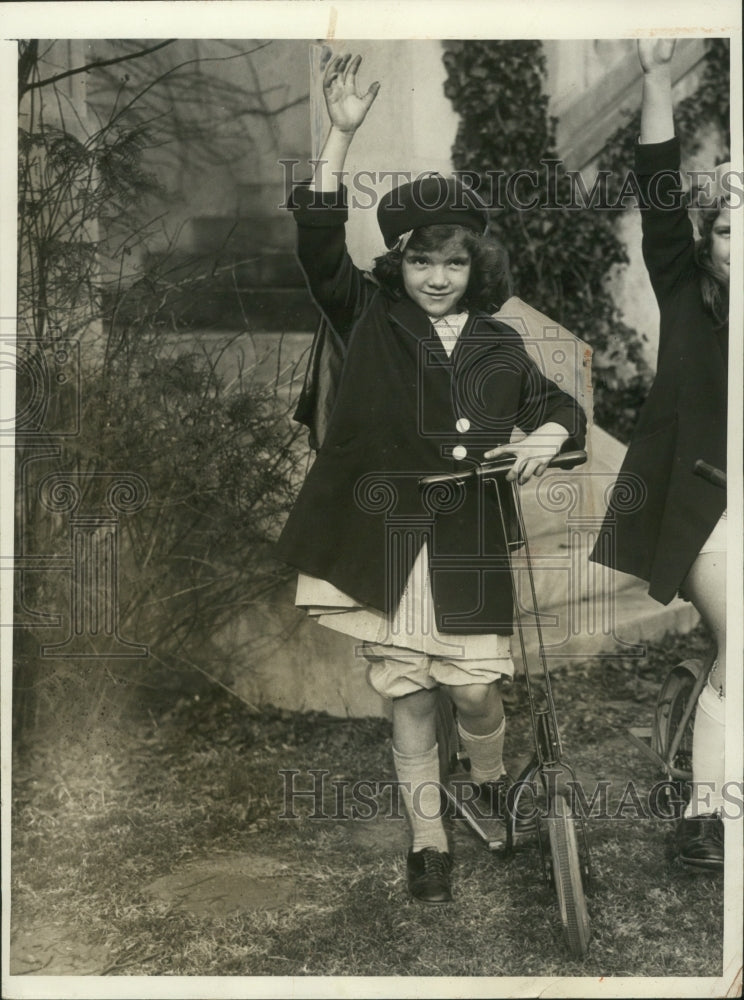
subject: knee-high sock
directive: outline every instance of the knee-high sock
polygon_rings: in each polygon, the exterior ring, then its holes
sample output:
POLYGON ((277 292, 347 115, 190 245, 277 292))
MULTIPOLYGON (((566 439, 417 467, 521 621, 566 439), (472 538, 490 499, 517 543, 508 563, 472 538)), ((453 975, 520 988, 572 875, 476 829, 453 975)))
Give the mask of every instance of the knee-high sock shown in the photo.
POLYGON ((505 729, 505 719, 502 719, 500 724, 494 732, 484 735, 474 735, 466 731, 458 719, 458 729, 463 746, 470 759, 471 768, 470 773, 472 780, 480 784, 497 779, 504 773, 503 752, 505 729))
POLYGON ((722 787, 725 779, 724 761, 725 739, 725 700, 708 682, 700 695, 697 703, 693 735, 692 762, 693 780, 691 800, 684 813, 688 817, 708 814, 723 809, 722 787))
POLYGON ((418 851, 428 847, 441 851, 448 851, 448 842, 442 819, 442 799, 440 791, 440 781, 438 747, 436 743, 430 750, 414 755, 404 755, 393 749, 393 757, 397 777, 400 783, 400 793, 409 821, 413 838, 412 850, 418 851))

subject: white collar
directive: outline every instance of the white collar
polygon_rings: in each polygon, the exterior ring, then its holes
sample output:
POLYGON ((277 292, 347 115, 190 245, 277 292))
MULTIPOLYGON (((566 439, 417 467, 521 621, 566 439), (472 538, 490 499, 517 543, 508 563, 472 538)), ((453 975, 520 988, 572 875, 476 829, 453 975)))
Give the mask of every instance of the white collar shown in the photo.
POLYGON ((429 318, 446 352, 448 357, 450 357, 457 342, 468 317, 467 311, 461 313, 449 314, 445 316, 436 318, 430 316, 429 318))
POLYGON ((440 326, 445 329, 450 329, 459 332, 467 320, 468 316, 468 311, 449 314, 441 317, 429 317, 431 323, 436 327, 440 326))

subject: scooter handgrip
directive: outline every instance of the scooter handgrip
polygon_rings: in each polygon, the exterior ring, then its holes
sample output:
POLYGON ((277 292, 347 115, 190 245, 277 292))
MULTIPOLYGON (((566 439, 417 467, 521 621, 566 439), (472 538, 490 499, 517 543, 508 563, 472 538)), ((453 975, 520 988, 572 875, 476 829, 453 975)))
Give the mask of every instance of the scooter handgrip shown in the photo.
POLYGON ((548 465, 549 468, 557 468, 570 469, 586 463, 587 459, 587 453, 583 450, 577 450, 560 453, 553 458, 548 465))
POLYGON ((725 489, 727 485, 727 478, 726 473, 714 466, 698 458, 694 464, 693 469, 694 474, 698 475, 714 485, 725 489))

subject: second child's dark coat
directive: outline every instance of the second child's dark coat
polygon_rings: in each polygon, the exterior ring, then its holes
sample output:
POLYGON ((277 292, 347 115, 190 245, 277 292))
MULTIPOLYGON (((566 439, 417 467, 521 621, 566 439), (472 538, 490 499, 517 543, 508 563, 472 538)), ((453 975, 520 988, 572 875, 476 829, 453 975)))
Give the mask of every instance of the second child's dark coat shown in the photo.
MULTIPOLYGON (((501 517, 492 486, 421 491, 418 481, 422 475, 467 470, 491 448, 509 441, 515 425, 528 433, 549 420, 562 424, 570 433, 565 450, 583 447, 586 421, 579 405, 538 370, 515 330, 485 314, 471 314, 450 359, 425 313, 408 296, 395 301, 353 265, 345 246, 343 194, 323 197, 325 206, 313 205, 309 190, 295 192, 299 258, 314 298, 333 331, 346 343, 346 357, 325 437, 278 542, 277 556, 302 571, 330 582, 361 603, 389 612, 397 607, 408 572, 425 538, 429 540, 430 574, 437 626, 442 633, 511 633, 513 608, 508 558, 501 517), (467 447, 467 460, 455 461, 451 452, 455 445, 467 447), (470 422, 467 431, 455 427, 461 417, 470 422)), ((518 542, 510 487, 502 485, 501 494, 509 542, 518 542)))
POLYGON ((636 146, 636 174, 640 191, 648 207, 642 208, 643 254, 660 310, 660 335, 656 377, 639 417, 592 560, 649 581, 649 595, 666 604, 676 595, 701 548, 727 505, 725 491, 692 473, 698 458, 725 471, 726 461, 728 323, 718 324, 704 305, 691 223, 681 195, 679 139, 675 138, 663 143, 636 146))

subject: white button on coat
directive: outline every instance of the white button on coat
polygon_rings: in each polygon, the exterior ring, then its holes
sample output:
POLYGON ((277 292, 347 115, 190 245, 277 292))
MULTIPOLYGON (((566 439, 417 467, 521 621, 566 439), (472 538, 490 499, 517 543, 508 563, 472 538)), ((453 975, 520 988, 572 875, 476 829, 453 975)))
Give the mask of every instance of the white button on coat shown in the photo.
POLYGON ((462 417, 457 420, 456 425, 456 430, 460 433, 465 433, 469 430, 471 425, 469 419, 462 417))
POLYGON ((458 445, 453 448, 452 455, 456 460, 464 460, 467 456, 467 450, 463 445, 458 445))

